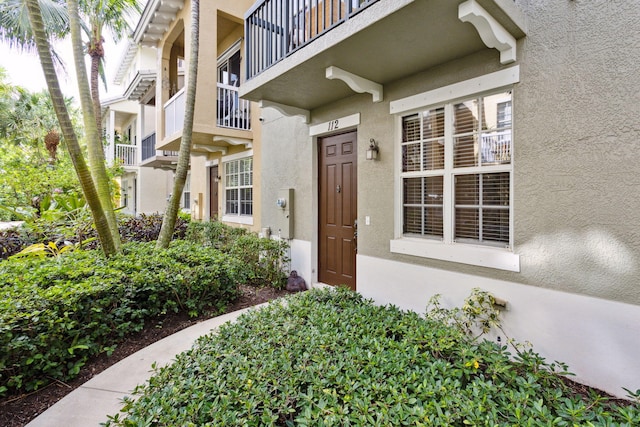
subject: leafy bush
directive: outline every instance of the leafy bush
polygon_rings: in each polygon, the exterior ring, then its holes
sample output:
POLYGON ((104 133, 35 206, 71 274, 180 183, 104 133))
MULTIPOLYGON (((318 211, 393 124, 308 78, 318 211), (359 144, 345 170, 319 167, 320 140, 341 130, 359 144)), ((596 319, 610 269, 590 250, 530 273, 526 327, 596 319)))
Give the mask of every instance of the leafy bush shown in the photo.
POLYGON ((167 250, 156 251, 153 243, 125 244, 124 253, 105 259, 99 251, 76 251, 59 258, 31 258, 6 260, 0 266, 0 395, 37 389, 53 379, 64 380, 74 377, 88 357, 111 349, 116 342, 128 333, 141 330, 144 325, 145 319, 169 312, 185 311, 194 317, 208 310, 219 314, 237 295, 237 282, 238 262, 217 250, 178 240, 167 250))
POLYGON ((251 233, 242 228, 229 226, 217 221, 211 222, 193 222, 189 224, 185 238, 193 242, 216 248, 233 256, 241 261, 243 266, 241 271, 243 283, 256 286, 267 285, 282 290, 286 284, 285 266, 288 262, 288 244, 284 241, 258 237, 256 233, 251 233))
MULTIPOLYGON (((72 244, 87 249, 94 249, 98 247, 97 233, 94 227, 89 211, 83 208, 79 209, 63 210, 62 213, 55 211, 62 205, 58 204, 56 208, 47 209, 45 216, 39 216, 22 217, 28 220, 19 231, 0 231, 0 259, 6 259, 31 245, 40 244, 47 246, 51 243, 60 248, 72 244)), ((156 240, 162 224, 163 216, 159 214, 145 215, 141 214, 136 217, 122 215, 117 218, 122 242, 147 242, 156 240)), ((188 216, 180 215, 177 220, 173 237, 175 239, 182 239, 186 234, 189 221, 188 216)))
MULTIPOLYGON (((128 216, 124 217, 119 220, 119 231, 123 242, 145 242, 157 240, 161 227, 163 219, 163 215, 159 214, 141 214, 135 217, 128 216)), ((179 216, 176 222, 173 239, 181 239, 185 236, 189 220, 184 218, 183 216, 179 216)))
POLYGON ((14 230, 0 230, 0 259, 6 259, 15 254, 19 252, 30 243, 24 235, 20 231, 14 230))
POLYGON ((235 258, 240 260, 243 264, 244 282, 253 286, 266 285, 279 289, 283 289, 286 285, 286 276, 283 271, 285 266, 288 262, 287 251, 288 253, 288 245, 285 241, 279 240, 273 240, 266 238, 260 238, 254 234, 248 234, 237 237, 229 249, 229 254, 235 258))
POLYGON ((188 227, 185 239, 207 246, 216 248, 223 251, 228 252, 237 238, 249 234, 248 230, 240 227, 232 227, 218 221, 213 221, 209 222, 191 222, 188 227))
POLYGON ((559 376, 549 374, 554 367, 530 350, 513 359, 506 349, 488 341, 477 343, 459 328, 390 306, 379 307, 355 293, 339 290, 314 290, 289 297, 285 304, 273 304, 240 317, 236 323, 222 326, 217 334, 201 338, 191 350, 178 356, 175 363, 157 371, 147 384, 136 389, 137 401, 126 397, 122 413, 109 417, 108 426, 162 425, 292 426, 400 426, 524 425, 539 426, 607 425, 624 426, 640 425, 640 408, 636 405, 620 406, 599 395, 582 396, 571 393, 559 376))

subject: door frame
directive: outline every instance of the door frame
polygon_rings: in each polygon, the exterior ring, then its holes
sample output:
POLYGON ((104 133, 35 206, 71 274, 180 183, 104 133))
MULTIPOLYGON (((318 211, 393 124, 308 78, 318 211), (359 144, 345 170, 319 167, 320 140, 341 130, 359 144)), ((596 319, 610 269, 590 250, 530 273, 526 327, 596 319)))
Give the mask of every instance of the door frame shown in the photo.
MULTIPOLYGON (((316 157, 314 162, 315 174, 315 207, 314 212, 315 241, 313 258, 316 272, 315 276, 316 282, 320 283, 320 255, 321 257, 320 244, 322 239, 320 222, 321 218, 320 212, 321 206, 320 176, 321 172, 321 164, 323 157, 323 153, 321 153, 321 140, 347 134, 353 134, 355 143, 353 148, 355 159, 355 195, 354 193, 356 207, 355 218, 357 221, 358 215, 357 191, 358 185, 358 131, 357 126, 352 126, 338 131, 322 133, 314 138, 315 154, 316 157)), ((353 284, 354 290, 357 286, 357 251, 353 259, 353 284)), ((330 126, 339 121, 337 120, 328 122, 330 126)), ((359 113, 358 115, 358 123, 359 121, 359 113)))

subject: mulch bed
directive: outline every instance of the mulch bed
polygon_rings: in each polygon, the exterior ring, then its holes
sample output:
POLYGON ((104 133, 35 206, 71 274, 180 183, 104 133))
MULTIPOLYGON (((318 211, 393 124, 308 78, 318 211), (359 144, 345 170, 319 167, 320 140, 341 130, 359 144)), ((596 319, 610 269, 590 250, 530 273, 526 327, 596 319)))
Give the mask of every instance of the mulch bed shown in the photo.
MULTIPOLYGON (((189 318, 187 314, 170 314, 149 322, 141 332, 129 336, 122 342, 118 344, 114 352, 109 356, 102 354, 88 361, 75 379, 67 383, 56 381, 32 393, 15 396, 11 396, 0 399, 0 426, 9 427, 21 427, 25 425, 76 388, 112 365, 141 349, 157 341, 194 324, 206 320, 212 316, 206 316, 195 318, 189 318)), ((227 308, 227 313, 263 303, 291 293, 289 291, 270 288, 256 288, 248 286, 241 286, 241 296, 227 308)))

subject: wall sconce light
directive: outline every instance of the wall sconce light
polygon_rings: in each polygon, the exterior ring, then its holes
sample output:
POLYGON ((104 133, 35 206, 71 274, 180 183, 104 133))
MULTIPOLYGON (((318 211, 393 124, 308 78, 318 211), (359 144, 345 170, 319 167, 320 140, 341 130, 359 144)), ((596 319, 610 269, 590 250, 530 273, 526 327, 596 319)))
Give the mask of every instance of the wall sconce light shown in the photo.
POLYGON ((376 160, 378 159, 379 149, 378 145, 375 140, 371 137, 369 146, 366 152, 366 159, 369 160, 376 160))

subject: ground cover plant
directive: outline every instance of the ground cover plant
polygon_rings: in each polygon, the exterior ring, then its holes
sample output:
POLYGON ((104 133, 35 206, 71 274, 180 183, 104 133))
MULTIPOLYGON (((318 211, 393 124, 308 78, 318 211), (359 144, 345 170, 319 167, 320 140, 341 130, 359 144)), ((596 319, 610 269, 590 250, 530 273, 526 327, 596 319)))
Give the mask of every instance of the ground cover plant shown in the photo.
MULTIPOLYGON (((529 350, 523 350, 514 357, 496 343, 475 340, 453 322, 425 317, 390 306, 379 307, 355 293, 340 289, 309 291, 241 316, 236 323, 224 325, 217 334, 202 337, 191 350, 180 355, 172 365, 157 370, 149 382, 136 390, 136 399, 126 398, 121 413, 108 417, 107 426, 179 425, 272 426, 387 426, 405 425, 426 426, 498 425, 563 426, 640 426, 640 408, 635 404, 619 405, 598 394, 580 395, 573 393, 561 378, 552 372, 555 366, 529 350)), ((443 317, 440 308, 436 317, 443 317)))
POLYGON ((125 244, 124 253, 107 259, 98 251, 73 251, 58 257, 32 257, 7 260, 0 263, 0 349, 0 395, 35 390, 53 380, 66 380, 75 376, 88 357, 111 350, 124 335, 141 330, 146 319, 168 312, 187 312, 194 317, 208 310, 218 314, 237 294, 238 277, 242 274, 242 265, 232 257, 215 249, 184 241, 176 241, 168 250, 156 251, 153 242, 125 244))

